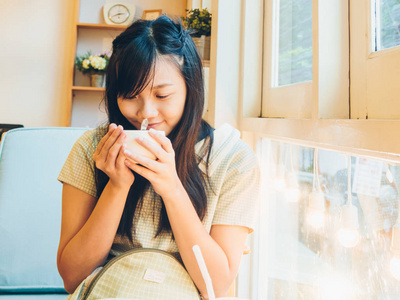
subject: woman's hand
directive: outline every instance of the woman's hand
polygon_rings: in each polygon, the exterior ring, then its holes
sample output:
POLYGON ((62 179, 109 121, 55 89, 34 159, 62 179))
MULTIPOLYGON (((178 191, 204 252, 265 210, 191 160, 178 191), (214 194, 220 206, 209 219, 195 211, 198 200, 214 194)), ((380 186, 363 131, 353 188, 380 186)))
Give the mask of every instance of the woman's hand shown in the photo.
POLYGON ((124 163, 126 159, 124 152, 125 148, 124 143, 126 139, 126 136, 121 125, 117 127, 115 124, 110 124, 108 132, 100 141, 93 155, 93 160, 95 161, 96 167, 106 173, 110 179, 110 183, 117 187, 130 187, 134 181, 134 176, 130 169, 124 163))
POLYGON ((134 154, 127 150, 124 152, 127 157, 131 158, 139 164, 136 164, 128 160, 125 161, 126 165, 134 171, 149 180, 157 194, 164 198, 173 191, 180 191, 183 187, 176 171, 175 158, 175 153, 170 140, 166 137, 151 128, 148 134, 155 139, 160 145, 148 140, 141 138, 137 138, 137 142, 155 155, 158 160, 153 160, 143 156, 134 154))

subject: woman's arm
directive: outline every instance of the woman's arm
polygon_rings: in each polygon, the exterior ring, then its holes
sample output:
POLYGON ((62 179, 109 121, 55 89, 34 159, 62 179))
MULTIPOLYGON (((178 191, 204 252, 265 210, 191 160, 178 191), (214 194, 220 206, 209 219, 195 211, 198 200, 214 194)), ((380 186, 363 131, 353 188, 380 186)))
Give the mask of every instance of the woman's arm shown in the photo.
POLYGON ((92 196, 68 184, 64 184, 63 189, 62 220, 60 241, 58 250, 57 261, 59 272, 64 281, 65 288, 68 293, 72 293, 81 282, 99 266, 103 265, 109 253, 118 227, 129 189, 125 190, 115 187, 110 184, 107 185, 98 201, 92 196))
POLYGON ((233 282, 238 271, 246 240, 248 233, 248 228, 239 226, 217 225, 212 225, 210 234, 206 231, 197 214, 185 190, 183 190, 164 200, 173 233, 181 256, 190 275, 204 297, 208 297, 206 287, 196 260, 192 250, 193 245, 199 245, 205 260, 213 285, 216 297, 224 297, 233 282))
POLYGON ((104 263, 108 255, 117 231, 130 187, 134 180, 133 174, 124 164, 125 159, 123 143, 126 137, 122 132, 122 128, 111 124, 109 131, 100 141, 93 156, 96 166, 107 174, 110 179, 97 202, 94 197, 64 182, 62 200, 62 220, 60 241, 57 258, 59 272, 63 279, 67 292, 72 293, 80 283, 84 279, 93 272, 93 270, 104 263))

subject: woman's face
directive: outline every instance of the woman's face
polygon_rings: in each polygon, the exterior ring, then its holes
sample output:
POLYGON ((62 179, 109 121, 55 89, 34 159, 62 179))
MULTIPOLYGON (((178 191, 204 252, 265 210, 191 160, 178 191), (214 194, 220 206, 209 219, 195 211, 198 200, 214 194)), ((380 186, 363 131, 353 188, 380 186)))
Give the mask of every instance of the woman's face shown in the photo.
POLYGON ((178 123, 182 116, 186 99, 186 85, 180 71, 175 64, 168 59, 157 59, 154 78, 143 91, 133 99, 118 98, 118 105, 121 112, 124 116, 135 128, 140 130, 141 124, 144 119, 148 119, 148 129, 152 128, 156 130, 165 131, 166 136, 170 133, 178 123))

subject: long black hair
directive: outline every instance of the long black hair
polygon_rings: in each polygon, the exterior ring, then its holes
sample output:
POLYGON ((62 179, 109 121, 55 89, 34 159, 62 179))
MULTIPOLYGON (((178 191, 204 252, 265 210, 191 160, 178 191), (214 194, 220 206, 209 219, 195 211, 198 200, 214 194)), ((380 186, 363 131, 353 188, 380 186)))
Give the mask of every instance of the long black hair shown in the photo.
MULTIPOLYGON (((204 88, 202 63, 192 39, 179 20, 175 21, 166 16, 162 16, 153 21, 139 20, 135 22, 113 41, 113 50, 106 73, 106 87, 105 104, 109 122, 121 125, 126 129, 132 130, 136 129, 122 114, 118 106, 117 97, 132 98, 141 93, 152 80, 157 59, 161 56, 168 57, 180 70, 185 81, 187 93, 184 110, 181 119, 168 136, 174 148, 177 173, 200 219, 204 218, 207 207, 207 200, 205 187, 208 183, 206 177, 198 167, 199 157, 196 156, 195 149, 196 142, 205 138, 207 147, 203 155, 208 163, 213 140, 213 129, 202 117, 204 105, 204 88)), ((130 189, 117 232, 119 235, 127 236, 132 243, 133 219, 136 209, 141 207, 144 192, 150 183, 144 178, 135 173, 135 180, 130 189)), ((171 232, 171 228, 163 201, 161 201, 162 205, 156 236, 164 231, 171 232)), ((109 179, 107 175, 95 167, 96 175, 97 198, 100 196, 109 179)))

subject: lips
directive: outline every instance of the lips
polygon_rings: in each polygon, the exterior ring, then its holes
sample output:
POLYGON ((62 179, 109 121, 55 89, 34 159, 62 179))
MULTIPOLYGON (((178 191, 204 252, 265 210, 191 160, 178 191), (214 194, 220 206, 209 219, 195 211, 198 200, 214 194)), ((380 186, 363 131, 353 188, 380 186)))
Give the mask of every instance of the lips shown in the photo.
POLYGON ((163 123, 161 122, 157 122, 159 123, 149 123, 147 128, 150 129, 151 128, 155 129, 156 128, 163 123))
MULTIPOLYGON (((151 128, 155 129, 157 128, 164 123, 164 121, 158 122, 151 122, 149 121, 147 128, 148 131, 151 128)), ((132 123, 137 130, 140 130, 141 126, 141 122, 137 121, 133 121, 132 123)))

